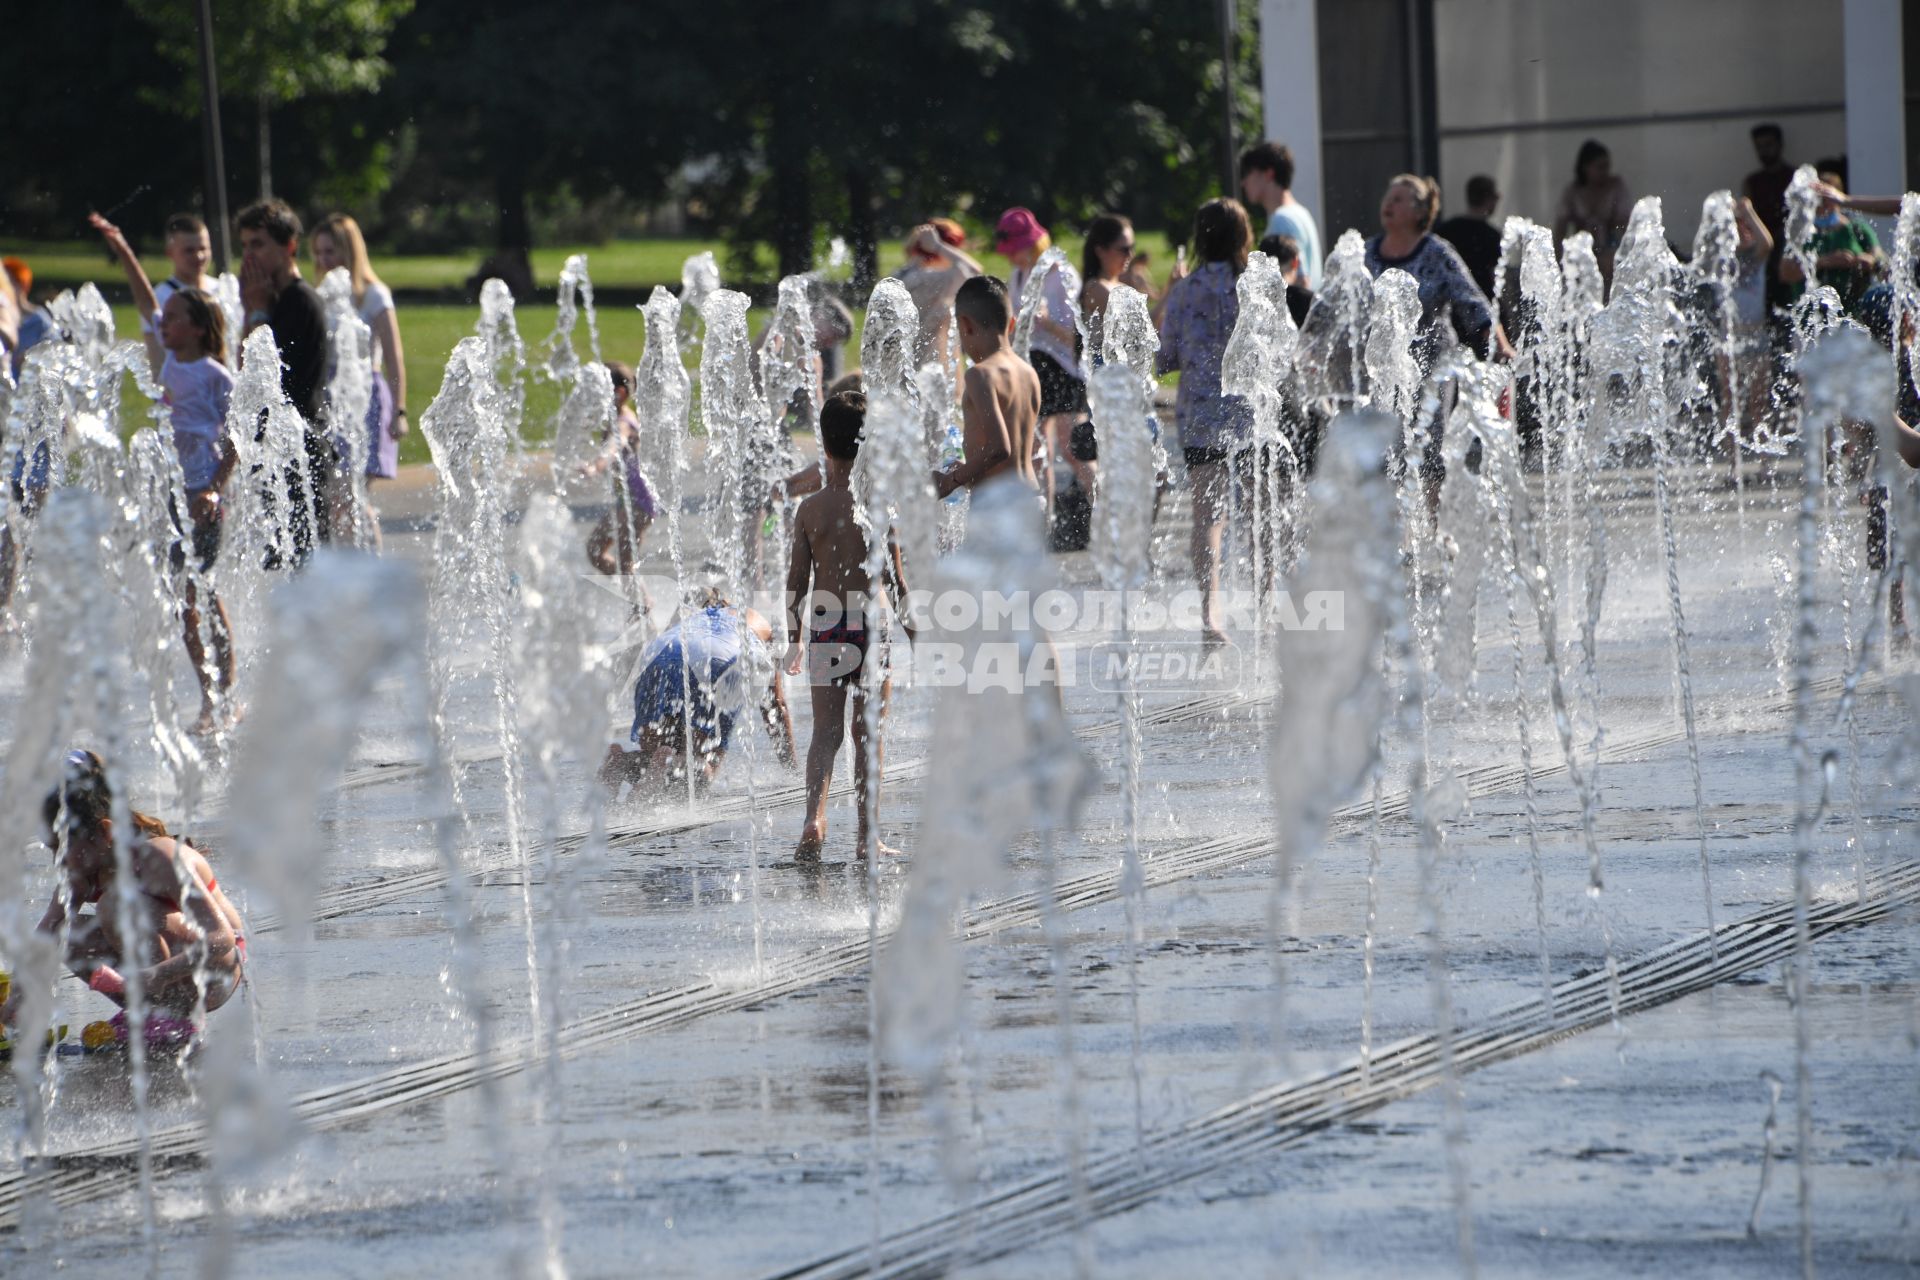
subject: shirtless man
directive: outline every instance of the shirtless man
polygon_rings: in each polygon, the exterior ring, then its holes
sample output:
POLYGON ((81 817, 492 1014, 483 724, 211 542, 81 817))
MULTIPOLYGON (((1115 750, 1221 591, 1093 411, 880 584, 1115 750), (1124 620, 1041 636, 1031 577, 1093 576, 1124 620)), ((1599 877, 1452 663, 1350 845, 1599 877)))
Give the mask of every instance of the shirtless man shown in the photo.
MULTIPOLYGON (((198 1031, 191 1021, 202 1001, 208 1012, 223 1005, 240 986, 245 955, 240 915, 219 887, 205 858, 150 817, 131 810, 131 862, 140 898, 139 935, 124 939, 119 928, 111 794, 100 759, 89 751, 74 751, 66 760, 64 785, 49 794, 44 807, 48 844, 55 844, 64 807, 67 885, 55 893, 37 931, 55 939, 67 925, 67 964, 89 987, 117 1004, 125 1004, 127 983, 120 969, 138 967, 145 1001, 150 1009, 146 1035, 150 1044, 183 1045, 198 1031)), ((10 1025, 18 1014, 18 993, 0 1011, 0 1021, 10 1025)), ((111 1023, 120 1039, 126 1036, 124 1012, 111 1023)))
POLYGON ((954 303, 962 349, 972 364, 965 375, 962 400, 964 457, 962 463, 943 471, 935 471, 932 477, 937 495, 943 498, 960 488, 973 488, 983 480, 1011 471, 1028 487, 1038 491, 1039 483, 1035 466, 1035 440, 1041 402, 1041 385, 1033 368, 1014 353, 1009 342, 1013 316, 1005 287, 997 278, 982 275, 971 278, 960 287, 954 303))
MULTIPOLYGON (((801 862, 817 861, 826 836, 828 788, 851 706, 858 856, 865 859, 875 847, 881 854, 897 853, 874 838, 869 823, 877 818, 882 745, 877 734, 891 691, 886 666, 886 621, 864 607, 872 587, 867 537, 855 519, 856 506, 850 482, 864 424, 867 402, 861 392, 843 392, 832 397, 821 410, 820 433, 826 476, 824 487, 801 504, 796 515, 787 585, 787 674, 799 676, 806 656, 814 725, 805 766, 808 808, 795 856, 801 862), (872 791, 869 797, 869 735, 866 700, 873 685, 863 679, 869 660, 881 664, 875 672, 879 702, 871 745, 872 791)), ((906 597, 904 567, 898 545, 890 542, 881 585, 898 599, 906 597)), ((873 604, 884 609, 884 597, 873 604)))

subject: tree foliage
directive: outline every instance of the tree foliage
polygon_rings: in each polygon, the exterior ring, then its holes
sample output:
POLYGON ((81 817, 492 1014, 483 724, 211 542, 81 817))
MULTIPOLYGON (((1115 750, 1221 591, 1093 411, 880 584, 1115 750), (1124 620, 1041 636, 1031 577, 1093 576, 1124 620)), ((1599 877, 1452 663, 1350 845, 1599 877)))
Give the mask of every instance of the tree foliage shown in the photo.
MULTIPOLYGON (((509 252, 527 248, 543 210, 610 200, 641 209, 673 198, 738 245, 773 243, 784 271, 804 268, 828 235, 846 236, 871 272, 882 240, 935 213, 988 225, 1004 206, 1021 203, 1066 228, 1110 208, 1183 236, 1196 205, 1220 190, 1223 89, 1217 5, 1136 0, 808 0, 772 8, 760 0, 650 0, 642 6, 563 0, 213 0, 223 95, 283 103, 274 116, 281 193, 314 213, 345 204, 378 236, 419 243, 489 232, 509 252)), ((157 169, 135 140, 168 139, 163 179, 170 192, 192 192, 200 164, 192 132, 166 123, 197 113, 195 36, 188 0, 77 0, 54 19, 29 6, 19 26, 55 47, 52 61, 0 45, 0 65, 49 133, 26 144, 35 181, 0 185, 0 217, 23 226, 27 210, 97 201, 104 168, 157 169), (163 57, 136 57, 142 41, 90 41, 75 30, 151 32, 163 57), (167 107, 130 120, 132 100, 167 107), (48 67, 83 68, 55 85, 48 67), (37 101, 49 88, 60 94, 57 111, 37 101)), ((1242 0, 1233 107, 1243 140, 1257 127, 1256 0, 1242 0)), ((246 112, 227 119, 229 164, 244 178, 252 166, 246 112)))
MULTIPOLYGON (((384 54, 395 24, 412 9, 414 0, 211 0, 217 74, 223 96, 284 105, 312 96, 369 93, 377 89, 392 69, 384 54)), ((153 30, 156 50, 190 80, 200 74, 195 0, 127 0, 129 9, 153 30)), ((159 86, 152 96, 157 105, 198 117, 201 103, 198 94, 183 95, 159 86)))
MULTIPOLYGON (((967 212, 988 221, 1007 205, 1025 203, 1045 218, 1078 223, 1107 208, 1128 210, 1147 225, 1183 229, 1200 200, 1219 191, 1221 122, 1224 110, 1217 7, 1130 0, 816 0, 805 20, 767 23, 754 0, 705 0, 696 7, 730 33, 728 65, 708 80, 713 109, 697 137, 720 161, 728 179, 729 235, 776 243, 784 270, 799 269, 817 226, 837 223, 859 246, 875 232, 939 213, 967 212)), ((1242 3, 1235 111, 1244 138, 1258 116, 1252 3, 1242 3)))

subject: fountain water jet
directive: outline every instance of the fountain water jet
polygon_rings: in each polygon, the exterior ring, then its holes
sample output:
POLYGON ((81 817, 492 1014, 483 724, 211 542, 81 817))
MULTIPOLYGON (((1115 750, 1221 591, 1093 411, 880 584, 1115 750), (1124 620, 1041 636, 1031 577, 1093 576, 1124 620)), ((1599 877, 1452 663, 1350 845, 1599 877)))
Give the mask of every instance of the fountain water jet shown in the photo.
MULTIPOLYGON (((1290 589, 1310 602, 1317 591, 1342 599, 1340 628, 1286 628, 1276 634, 1276 657, 1284 679, 1268 754, 1270 787, 1276 818, 1276 844, 1269 928, 1273 936, 1273 1052, 1284 1055, 1286 974, 1278 936, 1287 923, 1281 912, 1297 914, 1295 868, 1313 858, 1323 842, 1332 810, 1366 782, 1379 763, 1378 726, 1390 709, 1381 664, 1381 644, 1391 626, 1392 603, 1399 586, 1393 495, 1386 467, 1401 425, 1383 412, 1362 409, 1347 412, 1331 422, 1319 472, 1308 491, 1321 510, 1290 589)), ((1362 1063, 1369 1061, 1370 999, 1363 998, 1362 1063)), ((1370 963, 1365 995, 1371 995, 1370 963)))
MULTIPOLYGON (((1055 968, 1064 1142, 1074 1174, 1077 1221, 1090 1221, 1071 1006, 1054 890, 1053 835, 1071 824, 1094 784, 1094 768, 1072 734, 1055 688, 1031 681, 1012 687, 992 677, 970 684, 964 679, 939 690, 929 754, 950 764, 930 776, 922 807, 922 846, 910 869, 898 928, 879 971, 883 1028, 891 1051, 935 1091, 949 1047, 959 1042, 964 1018, 965 969, 954 932, 954 920, 971 896, 1004 884, 1011 875, 1010 852, 1029 832, 1042 831, 1040 910, 1055 968)), ((1008 480, 980 485, 972 505, 966 541, 934 569, 933 592, 1038 596, 1054 580, 1039 516, 1028 489, 1008 480)), ((955 660, 961 673, 1005 670, 1005 658, 1021 673, 1047 661, 1047 640, 1003 613, 941 637, 960 648, 955 660)))
POLYGON ((497 389, 501 411, 507 424, 516 459, 525 451, 524 431, 526 380, 529 372, 525 344, 518 330, 513 293, 503 280, 489 279, 483 283, 480 295, 480 314, 474 333, 484 344, 484 367, 497 389))
POLYGON ((326 307, 334 361, 327 388, 328 413, 332 422, 348 424, 332 433, 336 448, 345 444, 344 468, 353 545, 364 547, 376 545, 377 533, 368 496, 367 464, 371 441, 365 426, 374 389, 371 333, 354 308, 351 279, 344 266, 328 273, 319 290, 326 307))
POLYGON ((540 979, 531 896, 532 870, 523 838, 523 786, 511 648, 515 602, 509 575, 506 530, 507 445, 513 433, 513 394, 496 381, 493 353, 476 337, 457 343, 441 388, 420 423, 437 469, 434 574, 430 590, 428 646, 432 664, 436 724, 447 733, 457 653, 463 641, 475 637, 484 645, 494 734, 503 768, 507 847, 519 868, 530 1025, 540 1026, 540 979))
POLYGON ((1612 295, 1596 327, 1595 357, 1616 422, 1624 420, 1615 435, 1621 444, 1642 433, 1648 438, 1652 453, 1657 514, 1661 530, 1677 702, 1685 735, 1694 799, 1695 831, 1706 933, 1717 942, 1711 865, 1709 857, 1688 632, 1681 591, 1671 489, 1674 390, 1667 373, 1681 323, 1671 297, 1679 267, 1666 241, 1659 196, 1638 200, 1618 255, 1612 295))
MULTIPOLYGON (((1093 374, 1089 388, 1100 461, 1096 508, 1090 548, 1103 586, 1121 598, 1147 580, 1157 470, 1146 416, 1150 409, 1134 369, 1123 363, 1107 363, 1093 374)), ((1126 903, 1126 956, 1131 1037, 1131 1081, 1136 1148, 1145 1146, 1145 1115, 1139 975, 1144 890, 1140 846, 1140 701, 1134 671, 1134 643, 1131 621, 1123 604, 1120 613, 1121 680, 1117 699, 1121 716, 1123 785, 1125 790, 1122 888, 1126 903)))

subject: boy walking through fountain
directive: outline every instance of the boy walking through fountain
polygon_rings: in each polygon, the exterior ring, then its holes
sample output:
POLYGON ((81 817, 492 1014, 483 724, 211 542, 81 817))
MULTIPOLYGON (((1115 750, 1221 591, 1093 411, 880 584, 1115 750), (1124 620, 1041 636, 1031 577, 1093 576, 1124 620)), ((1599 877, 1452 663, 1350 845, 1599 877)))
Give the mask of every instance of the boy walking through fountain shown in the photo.
POLYGON ((957 292, 954 306, 961 346, 971 365, 965 376, 962 399, 964 460, 958 465, 932 474, 936 494, 942 499, 961 487, 971 489, 982 481, 1005 472, 1013 473, 1032 490, 1040 488, 1035 467, 1035 443, 1041 403, 1041 382, 1032 367, 1015 354, 1009 341, 1013 316, 1005 285, 997 278, 983 275, 967 279, 957 292))
MULTIPOLYGON (((885 611, 885 597, 870 602, 869 535, 857 522, 851 475, 865 421, 867 399, 860 392, 842 392, 827 400, 820 417, 819 435, 825 462, 825 485, 801 504, 796 514, 786 594, 787 674, 798 675, 807 660, 813 717, 812 734, 806 759, 807 813, 795 854, 798 861, 817 862, 826 837, 828 789, 851 705, 854 780, 858 820, 857 849, 863 860, 873 848, 886 855, 897 852, 880 843, 868 823, 877 822, 879 774, 882 758, 880 730, 890 693, 885 636, 886 619, 867 607, 885 611), (880 699, 869 722, 867 698, 880 699), (869 766, 874 772, 869 806, 869 766), (869 674, 869 662, 880 664, 869 674)), ((905 599, 904 568, 898 546, 890 542, 882 585, 905 599)))

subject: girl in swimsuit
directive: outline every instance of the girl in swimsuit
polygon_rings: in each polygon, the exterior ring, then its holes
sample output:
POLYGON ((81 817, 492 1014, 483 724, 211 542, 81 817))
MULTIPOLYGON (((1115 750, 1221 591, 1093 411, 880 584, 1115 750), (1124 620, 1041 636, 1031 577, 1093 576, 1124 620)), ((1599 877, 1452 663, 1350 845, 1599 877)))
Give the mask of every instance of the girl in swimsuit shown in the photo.
MULTIPOLYGON (((100 759, 86 750, 68 755, 63 784, 48 794, 43 809, 48 844, 59 849, 64 821, 65 886, 56 890, 37 931, 54 939, 67 924, 66 963, 74 973, 116 1004, 125 1005, 127 983, 120 970, 138 966, 145 1000, 151 1010, 147 1036, 183 1042, 196 1031, 191 1018, 202 1005, 208 1012, 223 1005, 241 985, 245 952, 241 916, 221 890, 206 859, 150 816, 130 810, 134 830, 128 855, 139 892, 134 936, 121 936, 110 789, 100 759)), ((0 1009, 0 1021, 13 1022, 18 994, 0 1009)), ((124 1036, 124 1012, 113 1023, 124 1036)))

